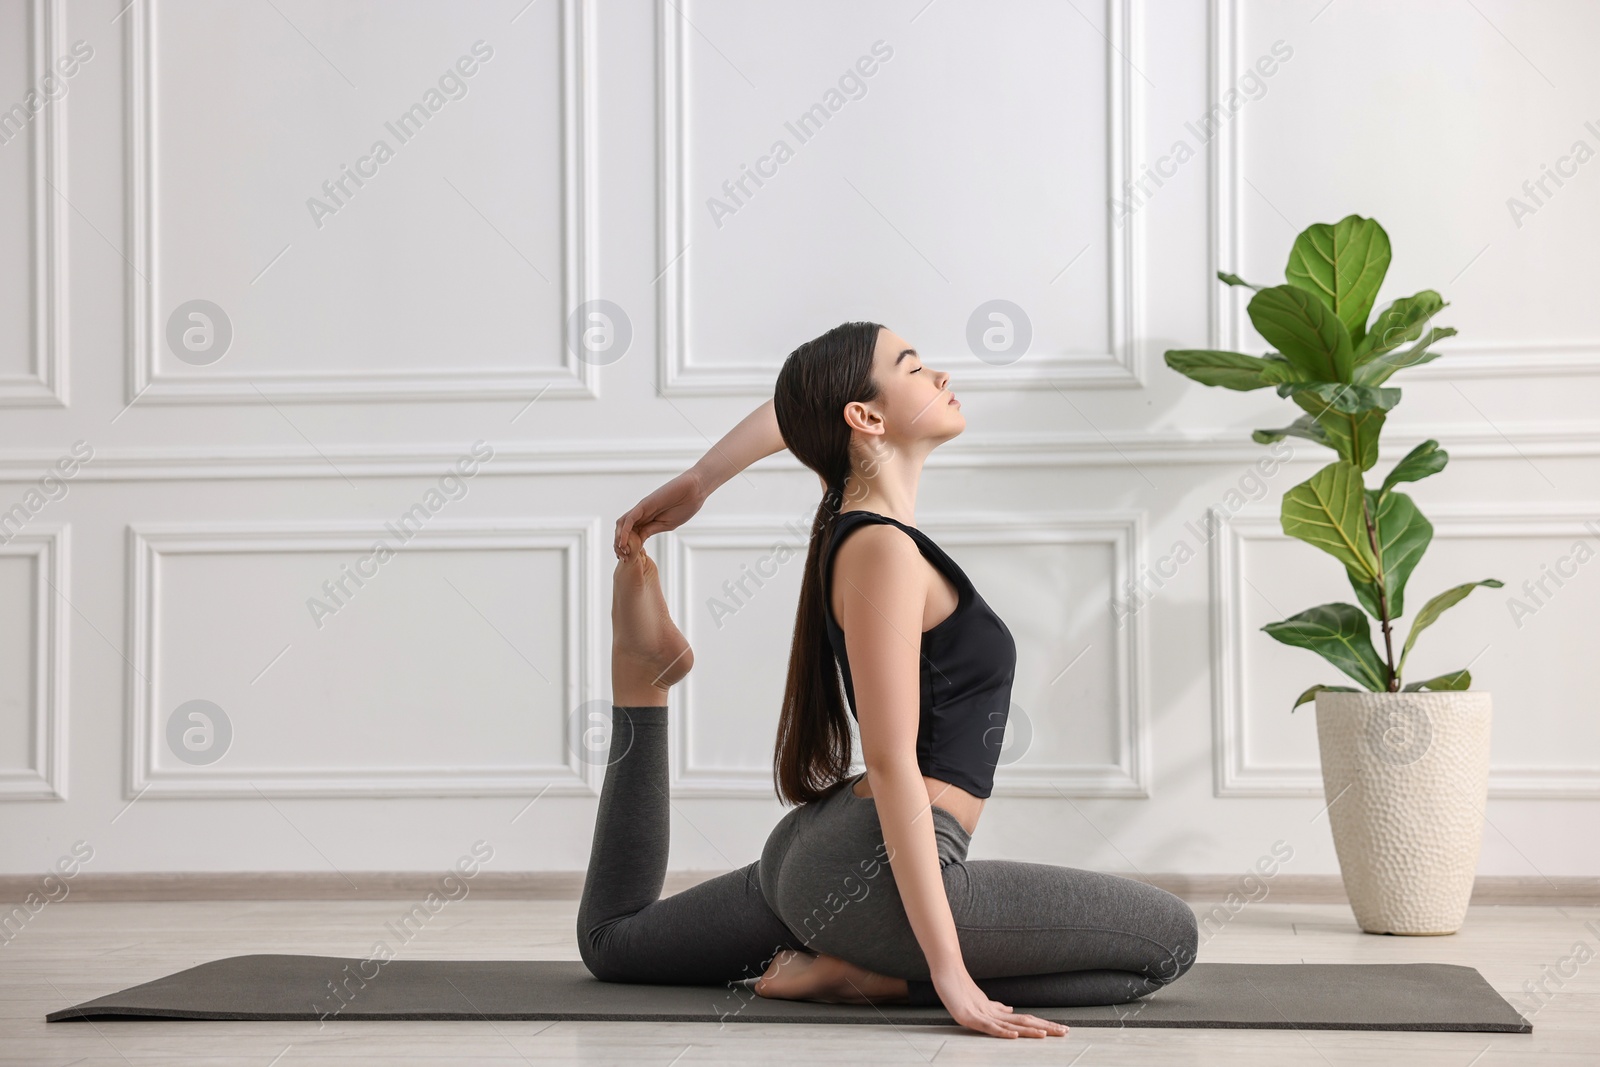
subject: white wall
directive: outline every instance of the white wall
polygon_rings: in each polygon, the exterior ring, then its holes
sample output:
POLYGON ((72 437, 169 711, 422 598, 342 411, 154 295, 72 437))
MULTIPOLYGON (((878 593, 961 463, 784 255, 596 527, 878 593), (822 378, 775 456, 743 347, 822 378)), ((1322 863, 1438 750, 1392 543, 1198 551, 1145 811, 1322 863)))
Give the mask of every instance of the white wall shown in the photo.
MULTIPOLYGON (((1600 564, 1583 566, 1519 626, 1509 601, 1580 542, 1598 542, 1600 309, 1592 297, 1600 164, 1583 165, 1519 220, 1506 201, 1580 142, 1600 147, 1599 77, 1585 49, 1600 20, 1588 5, 1195 2, 790 4, 634 0, 459 2, 0 0, 0 106, 19 101, 78 40, 93 52, 0 154, 0 505, 43 503, 0 553, 0 871, 39 872, 84 839, 96 871, 436 869, 484 837, 499 869, 580 869, 586 859, 601 771, 583 759, 584 713, 608 702, 609 533, 616 514, 689 463, 764 397, 786 352, 846 318, 885 321, 954 375, 970 428, 929 462, 917 518, 962 563, 1019 638, 1015 721, 1032 729, 1025 755, 1004 767, 972 854, 1148 872, 1240 872, 1282 839, 1301 874, 1337 870, 1320 795, 1312 715, 1289 702, 1334 669, 1259 632, 1262 624, 1350 593, 1337 565, 1277 529, 1278 498, 1332 455, 1307 443, 1260 482, 1249 430, 1292 420, 1286 400, 1196 387, 1162 364, 1168 347, 1263 348, 1213 275, 1218 267, 1276 284, 1297 231, 1356 212, 1383 222, 1396 252, 1380 301, 1434 287, 1451 301, 1444 358, 1395 380, 1407 390, 1385 433, 1384 466, 1429 436, 1451 451, 1450 469, 1413 490, 1438 533, 1408 586, 1413 604, 1452 583, 1496 576, 1419 642, 1412 678, 1467 665, 1497 704, 1484 874, 1600 875, 1600 731, 1589 671, 1600 564), (306 603, 417 503, 438 511, 335 612, 315 620, 306 603), (976 358, 965 339, 973 312, 994 298, 1019 304, 1032 327, 1027 354, 1003 367, 976 358), (223 708, 232 738, 212 763, 184 762, 167 738, 173 713, 193 699, 223 708), (194 299, 223 308, 233 338, 214 362, 169 344, 168 320, 194 299), (569 315, 588 300, 612 301, 632 336, 598 358, 576 358, 569 315), (782 139, 793 151, 728 214, 707 205, 782 139), (383 139, 393 153, 337 203, 321 191, 383 139), (48 502, 28 492, 79 440, 92 455, 48 502), (387 126, 419 102, 438 107, 403 143, 387 126), (787 126, 816 103, 837 108, 804 143, 787 126), (1120 623, 1110 606, 1132 580, 1149 593, 1120 623), (881 41, 853 97, 828 94, 881 41), (1230 91, 1280 41, 1270 76, 1230 91), (480 441, 473 477, 449 478, 480 441)), ((818 497, 817 479, 783 454, 734 479, 689 526, 652 544, 698 664, 674 704, 674 868, 746 864, 780 815, 768 766, 801 563, 762 561, 802 535, 818 497)))

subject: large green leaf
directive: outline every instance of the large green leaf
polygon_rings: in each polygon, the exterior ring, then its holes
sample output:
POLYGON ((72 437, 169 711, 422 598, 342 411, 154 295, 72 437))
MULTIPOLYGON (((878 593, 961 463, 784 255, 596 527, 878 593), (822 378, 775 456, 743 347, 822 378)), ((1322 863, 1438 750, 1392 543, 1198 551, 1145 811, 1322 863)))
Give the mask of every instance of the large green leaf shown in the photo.
POLYGON ((1388 411, 1400 402, 1402 392, 1398 387, 1382 388, 1324 381, 1309 382, 1301 381, 1283 381, 1276 386, 1279 396, 1291 398, 1306 411, 1318 417, 1330 409, 1343 414, 1356 414, 1374 409, 1388 411))
POLYGON ((1421 690, 1442 691, 1463 691, 1470 688, 1471 680, 1470 671, 1463 669, 1423 681, 1405 684, 1400 691, 1413 692, 1421 690))
POLYGON ((1312 415, 1307 414, 1299 417, 1289 426, 1275 430, 1258 429, 1252 432, 1252 440, 1259 444, 1270 444, 1289 436, 1301 437, 1332 448, 1332 443, 1327 436, 1326 432, 1312 415))
POLYGON ((1429 545, 1433 531, 1431 524, 1420 512, 1411 497, 1394 491, 1381 496, 1379 490, 1367 490, 1366 495, 1368 513, 1372 516, 1377 540, 1377 553, 1381 569, 1383 600, 1380 604, 1379 583, 1360 576, 1358 572, 1347 568, 1352 586, 1363 607, 1375 618, 1397 619, 1404 614, 1403 594, 1407 580, 1429 545))
POLYGON ((1311 608, 1286 620, 1265 625, 1262 629, 1281 642, 1316 652, 1372 692, 1387 691, 1388 670, 1371 643, 1368 617, 1356 606, 1344 603, 1330 603, 1311 608))
POLYGON ((1429 439, 1420 443, 1398 462, 1385 478, 1379 491, 1380 497, 1388 493, 1396 483, 1417 481, 1443 470, 1448 461, 1448 453, 1440 447, 1436 440, 1429 439))
POLYGON ((1318 684, 1312 686, 1303 692, 1296 700, 1290 711, 1292 712, 1305 702, 1313 700, 1316 694, 1321 691, 1336 692, 1357 692, 1361 691, 1353 687, 1318 684))
POLYGON ((1316 418, 1326 435, 1328 445, 1336 450, 1342 458, 1363 470, 1369 469, 1376 463, 1379 453, 1379 435, 1386 417, 1386 410, 1398 403, 1402 391, 1396 388, 1382 389, 1331 382, 1314 383, 1285 383, 1278 386, 1279 395, 1289 396, 1300 406, 1316 418))
POLYGON ((1331 445, 1345 461, 1351 463, 1363 471, 1370 469, 1379 458, 1379 437, 1387 415, 1382 409, 1372 409, 1356 414, 1347 414, 1329 409, 1317 418, 1328 437, 1331 445))
POLYGON ((1324 467, 1306 481, 1285 492, 1281 508, 1281 525, 1285 534, 1299 538, 1330 553, 1351 571, 1370 581, 1376 581, 1380 570, 1368 538, 1364 514, 1364 490, 1361 473, 1354 465, 1342 460, 1324 467))
POLYGON ((1241 353, 1215 350, 1166 350, 1164 358, 1169 367, 1202 384, 1223 387, 1240 391, 1247 391, 1289 381, 1293 375, 1293 368, 1286 361, 1266 359, 1241 353))
POLYGON ((1504 583, 1496 579, 1486 579, 1481 581, 1465 583, 1451 588, 1430 599, 1418 614, 1407 636, 1397 668, 1397 674, 1403 674, 1405 661, 1420 632, 1434 623, 1444 611, 1461 601, 1478 585, 1494 588, 1502 587, 1504 583))
POLYGON ((1390 263, 1391 249, 1387 234, 1375 220, 1352 214, 1334 224, 1319 223, 1309 227, 1298 236, 1291 251, 1286 269, 1287 283, 1314 295, 1338 316, 1354 344, 1364 339, 1367 318, 1390 263))
POLYGON ((1452 327, 1432 328, 1426 337, 1410 348, 1400 351, 1387 352, 1356 368, 1353 374, 1353 380, 1357 385, 1372 386, 1380 385, 1399 370, 1431 361, 1441 354, 1428 349, 1430 344, 1458 333, 1452 327))
POLYGON ((1298 379, 1347 383, 1352 380, 1354 357, 1349 332, 1340 319, 1313 294, 1288 284, 1261 289, 1250 301, 1246 309, 1258 332, 1299 372, 1298 379))
POLYGON ((1432 316, 1448 305, 1436 291, 1425 290, 1411 296, 1397 299, 1378 315, 1367 332, 1355 346, 1356 364, 1360 365, 1379 355, 1393 350, 1421 336, 1432 316))

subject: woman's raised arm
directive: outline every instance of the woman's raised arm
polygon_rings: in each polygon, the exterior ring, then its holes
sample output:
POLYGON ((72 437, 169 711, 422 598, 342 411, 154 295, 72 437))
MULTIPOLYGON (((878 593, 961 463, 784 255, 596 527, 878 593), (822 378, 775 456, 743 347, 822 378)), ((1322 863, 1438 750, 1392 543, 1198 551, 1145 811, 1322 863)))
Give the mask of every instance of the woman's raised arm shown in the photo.
POLYGON ((616 521, 613 550, 620 559, 626 555, 629 535, 636 529, 642 542, 654 534, 676 528, 697 513, 711 493, 749 465, 785 447, 778 425, 773 401, 769 399, 753 411, 708 450, 694 466, 653 491, 616 521))

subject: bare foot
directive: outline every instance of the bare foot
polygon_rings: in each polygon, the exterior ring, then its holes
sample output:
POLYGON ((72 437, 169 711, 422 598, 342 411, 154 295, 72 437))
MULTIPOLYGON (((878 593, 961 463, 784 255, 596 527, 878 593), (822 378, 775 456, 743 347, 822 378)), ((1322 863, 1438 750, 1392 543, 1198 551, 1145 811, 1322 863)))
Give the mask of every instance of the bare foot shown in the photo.
POLYGON ((906 980, 878 974, 836 957, 786 950, 775 956, 765 973, 753 984, 757 993, 768 998, 806 1000, 826 1003, 862 1004, 904 1002, 907 998, 906 980))
POLYGON ((693 654, 689 643, 670 618, 654 561, 645 553, 638 534, 629 535, 627 556, 619 560, 613 574, 612 637, 613 702, 623 706, 664 706, 668 688, 686 676, 693 664, 693 654))

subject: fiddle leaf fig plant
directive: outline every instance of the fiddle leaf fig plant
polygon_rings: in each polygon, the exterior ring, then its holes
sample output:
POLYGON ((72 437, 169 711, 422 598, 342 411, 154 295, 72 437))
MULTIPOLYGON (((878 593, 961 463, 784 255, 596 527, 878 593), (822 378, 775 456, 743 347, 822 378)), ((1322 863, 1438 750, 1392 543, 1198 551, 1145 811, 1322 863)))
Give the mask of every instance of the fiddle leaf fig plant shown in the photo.
MULTIPOLYGON (((1397 371, 1436 359, 1433 343, 1456 334, 1455 328, 1431 326, 1431 320, 1448 304, 1432 289, 1396 299, 1368 321, 1392 257, 1388 235, 1375 220, 1352 214, 1335 223, 1316 223, 1298 235, 1289 254, 1285 284, 1261 287, 1228 272, 1217 272, 1221 282, 1254 290, 1246 309, 1253 326, 1274 350, 1259 356, 1216 350, 1167 350, 1166 365, 1202 384, 1241 391, 1271 387, 1305 412, 1286 427, 1253 431, 1252 440, 1266 445, 1293 435, 1330 448, 1338 458, 1283 495, 1280 519, 1284 532, 1326 552, 1344 566, 1358 604, 1338 602, 1320 605, 1261 628, 1280 642, 1314 651, 1368 691, 1468 690, 1471 679, 1466 668, 1403 685, 1401 672, 1419 634, 1478 586, 1501 587, 1504 583, 1492 578, 1457 585, 1433 597, 1417 612, 1396 660, 1393 625, 1403 615, 1406 582, 1432 540, 1433 528, 1412 499, 1395 486, 1434 475, 1445 468, 1449 455, 1432 439, 1420 443, 1392 467, 1375 490, 1366 486, 1363 475, 1379 461, 1379 437, 1389 412, 1401 401, 1401 389, 1383 384, 1397 371), (1384 654, 1373 645, 1370 619, 1379 622, 1384 654)), ((1317 684, 1301 693, 1291 711, 1323 691, 1360 691, 1353 686, 1317 684)))

